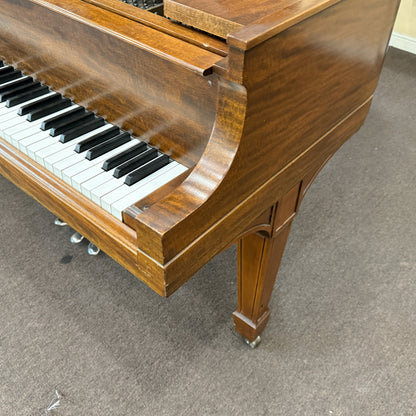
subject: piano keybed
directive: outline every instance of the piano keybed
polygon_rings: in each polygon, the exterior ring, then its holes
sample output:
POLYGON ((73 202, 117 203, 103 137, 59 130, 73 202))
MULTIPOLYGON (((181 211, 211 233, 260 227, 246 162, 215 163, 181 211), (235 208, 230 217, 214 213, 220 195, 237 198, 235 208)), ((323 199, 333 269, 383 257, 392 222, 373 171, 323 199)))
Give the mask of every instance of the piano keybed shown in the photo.
POLYGON ((187 168, 151 146, 108 122, 46 86, 10 66, 0 61, 0 136, 22 152, 120 220, 125 209, 169 182, 184 172, 187 168))

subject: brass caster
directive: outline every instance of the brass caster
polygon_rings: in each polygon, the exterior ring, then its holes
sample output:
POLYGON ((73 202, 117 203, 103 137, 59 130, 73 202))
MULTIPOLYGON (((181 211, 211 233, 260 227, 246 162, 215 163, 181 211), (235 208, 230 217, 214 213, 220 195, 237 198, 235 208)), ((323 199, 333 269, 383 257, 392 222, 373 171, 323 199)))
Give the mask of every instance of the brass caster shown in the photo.
POLYGON ((55 218, 54 223, 57 227, 58 226, 62 227, 67 225, 67 223, 58 218, 55 218))
POLYGON ((71 236, 70 240, 72 244, 79 244, 85 238, 80 233, 76 232, 71 236))
POLYGON ((262 337, 258 336, 257 337, 255 340, 251 341, 247 340, 249 339, 244 338, 245 343, 251 348, 253 349, 257 347, 260 343, 261 342, 261 338, 262 337))
POLYGON ((88 245, 88 254, 92 256, 95 256, 99 254, 101 250, 96 246, 92 243, 90 242, 88 245))

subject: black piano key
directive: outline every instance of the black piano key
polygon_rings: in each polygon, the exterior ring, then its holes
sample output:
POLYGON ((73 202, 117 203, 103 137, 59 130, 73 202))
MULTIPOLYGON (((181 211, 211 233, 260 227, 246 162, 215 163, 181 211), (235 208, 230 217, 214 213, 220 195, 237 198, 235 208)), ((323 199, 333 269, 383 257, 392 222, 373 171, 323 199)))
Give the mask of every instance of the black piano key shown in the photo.
POLYGON ((91 120, 95 117, 94 113, 90 111, 86 111, 78 115, 74 116, 72 120, 68 120, 57 124, 51 128, 50 132, 50 136, 55 137, 75 128, 81 126, 85 123, 91 120))
POLYGON ((5 83, 22 77, 22 72, 20 71, 16 71, 8 73, 7 73, 3 75, 0 75, 0 84, 4 84, 5 83))
POLYGON ((61 135, 60 140, 61 143, 66 143, 77 138, 102 126, 105 124, 105 120, 101 117, 97 117, 80 126, 70 130, 61 135))
POLYGON ((147 143, 141 142, 133 147, 115 156, 104 161, 102 168, 104 171, 108 171, 116 167, 138 155, 144 152, 147 148, 147 143))
POLYGON ((158 156, 158 152, 155 148, 151 148, 138 155, 134 157, 122 164, 118 166, 115 170, 113 175, 115 178, 119 178, 133 171, 147 163, 158 156))
POLYGON ((13 97, 17 95, 32 91, 40 87, 41 83, 37 81, 31 83, 18 86, 8 91, 1 94, 0 95, 0 101, 3 102, 8 100, 8 99, 13 97))
POLYGON ((130 186, 134 184, 160 169, 161 168, 169 163, 170 163, 170 158, 166 155, 161 155, 143 166, 127 175, 125 182, 126 185, 130 186))
POLYGON ((6 103, 6 107, 10 108, 17 105, 46 94, 50 91, 48 87, 46 86, 40 86, 38 88, 28 92, 20 94, 14 96, 9 98, 6 103))
POLYGON ((59 116, 54 116, 42 122, 41 129, 41 130, 45 131, 50 129, 59 123, 63 121, 72 119, 72 118, 78 114, 84 113, 86 110, 82 107, 77 107, 71 110, 70 110, 64 114, 58 115, 59 116))
POLYGON ((2 60, 0 60, 0 67, 3 67, 4 65, 2 60))
POLYGON ((130 141, 131 138, 129 133, 124 132, 108 140, 101 144, 94 147, 89 150, 86 155, 86 159, 92 160, 130 141))
POLYGON ((18 115, 25 115, 29 113, 34 111, 39 110, 50 105, 51 104, 59 101, 62 100, 62 96, 58 93, 54 93, 54 94, 44 98, 41 98, 35 102, 21 106, 18 111, 18 115))
POLYGON ((72 102, 69 98, 64 98, 59 101, 55 103, 49 104, 48 106, 42 107, 44 108, 29 113, 27 117, 27 120, 31 122, 47 116, 65 108, 71 106, 72 102))
POLYGON ((31 84, 34 82, 32 77, 27 77, 23 78, 20 78, 14 81, 12 81, 6 85, 0 86, 0 94, 3 94, 21 86, 31 84))
POLYGON ((8 73, 14 72, 16 70, 11 66, 5 66, 0 68, 0 76, 8 73))
POLYGON ((113 126, 108 129, 104 131, 79 142, 75 148, 75 152, 80 153, 92 148, 106 141, 111 138, 116 136, 120 133, 120 129, 116 126, 113 126))

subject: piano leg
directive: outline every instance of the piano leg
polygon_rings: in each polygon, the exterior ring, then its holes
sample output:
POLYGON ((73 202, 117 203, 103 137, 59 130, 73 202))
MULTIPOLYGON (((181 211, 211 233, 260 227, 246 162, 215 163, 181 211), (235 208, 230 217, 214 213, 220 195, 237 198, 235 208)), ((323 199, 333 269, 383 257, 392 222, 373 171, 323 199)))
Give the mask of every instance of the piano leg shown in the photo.
POLYGON ((317 168, 312 171, 298 184, 279 200, 272 208, 268 227, 265 227, 260 231, 243 236, 238 242, 238 308, 233 314, 234 323, 236 331, 244 337, 248 345, 254 348, 260 343, 260 333, 264 330, 270 316, 268 305, 292 223, 304 195, 319 172, 329 159, 329 158, 317 168))
POLYGON ((258 337, 265 327, 271 314, 268 305, 272 292, 278 270, 290 229, 291 221, 272 237, 258 233, 248 235, 239 240, 238 245, 238 307, 233 316, 236 331, 242 335, 251 347, 257 346, 260 340, 258 337))

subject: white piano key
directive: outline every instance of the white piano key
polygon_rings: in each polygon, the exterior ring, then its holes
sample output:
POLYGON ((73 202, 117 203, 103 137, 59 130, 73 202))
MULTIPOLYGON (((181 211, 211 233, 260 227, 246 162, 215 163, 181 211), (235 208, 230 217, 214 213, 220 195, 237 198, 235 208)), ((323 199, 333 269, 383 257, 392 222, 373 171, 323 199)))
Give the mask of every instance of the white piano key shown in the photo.
MULTIPOLYGON (((50 146, 55 145, 54 152, 64 149, 61 147, 56 146, 59 142, 59 137, 53 137, 49 135, 49 131, 45 131, 39 130, 39 132, 35 134, 25 137, 26 133, 22 131, 22 132, 16 134, 18 144, 18 148, 24 153, 31 157, 32 159, 36 160, 36 153, 43 149, 48 148, 44 151, 49 155, 50 151, 50 146)), ((87 138, 90 136, 84 135, 79 138, 87 138)), ((74 140, 73 145, 75 149, 76 140, 74 140)))
POLYGON ((47 139, 50 138, 48 132, 42 131, 38 132, 40 133, 23 138, 18 142, 19 146, 19 150, 28 155, 28 151, 27 149, 32 146, 36 143, 47 139))
POLYGON ((39 140, 32 144, 26 147, 26 154, 31 158, 36 161, 36 154, 42 149, 49 148, 50 145, 56 144, 56 140, 55 143, 46 131, 42 133, 46 133, 43 139, 39 140))
MULTIPOLYGON (((6 102, 0 103, 0 130, 4 129, 6 128, 3 123, 7 122, 9 124, 11 119, 12 120, 18 120, 19 122, 22 120, 26 120, 26 117, 18 115, 18 109, 23 105, 30 104, 39 100, 39 96, 37 98, 29 100, 16 106, 10 107, 6 107, 6 102), (13 114, 16 117, 8 117, 13 114)), ((48 95, 53 93, 49 93, 44 96, 42 96, 42 98, 48 95)))
POLYGON ((114 167, 114 169, 107 171, 103 171, 103 170, 97 175, 86 181, 81 184, 81 192, 90 199, 92 199, 91 191, 112 179, 116 179, 113 176, 115 169, 114 167))
POLYGON ((123 183, 121 186, 110 192, 100 198, 100 205, 109 212, 111 213, 111 207, 115 202, 124 197, 128 194, 135 192, 152 181, 158 178, 158 176, 176 167, 179 164, 176 162, 172 162, 158 170, 140 181, 130 186, 123 183))
POLYGON ((1 108, 4 110, 2 111, 1 115, 11 113, 15 113, 17 119, 22 120, 26 120, 26 116, 20 116, 18 113, 19 109, 23 106, 28 104, 32 104, 39 100, 55 94, 55 93, 51 91, 39 97, 34 98, 26 101, 20 104, 10 107, 6 107, 7 101, 0 103, 5 106, 1 108))
POLYGON ((90 192, 90 198, 95 202, 100 205, 101 203, 101 198, 105 195, 119 187, 123 185, 127 174, 126 174, 119 178, 116 178, 113 176, 115 169, 110 170, 112 171, 107 172, 103 171, 103 173, 94 178, 96 185, 94 188, 94 181, 90 182, 89 186, 90 192), (104 181, 103 174, 107 179, 104 181))
POLYGON ((53 169, 50 165, 54 161, 60 160, 64 158, 66 153, 60 153, 63 152, 67 152, 71 154, 76 145, 78 139, 79 141, 86 139, 102 130, 109 129, 108 125, 100 127, 93 132, 90 132, 73 141, 65 143, 59 142, 59 137, 54 137, 50 136, 48 131, 43 131, 33 136, 23 139, 19 143, 19 147, 23 152, 43 166, 47 167, 49 170, 53 171, 53 169), (49 165, 45 166, 47 162, 49 165))
POLYGON ((86 152, 82 153, 76 153, 73 148, 69 149, 70 151, 71 149, 72 153, 73 154, 57 162, 53 165, 45 163, 45 167, 49 170, 53 171, 54 174, 60 178, 62 178, 62 171, 79 162, 85 159, 86 152))
POLYGON ((23 117, 21 117, 17 116, 17 117, 7 120, 9 121, 4 122, 0 128, 0 133, 7 141, 11 142, 11 137, 7 133, 7 132, 11 126, 12 127, 19 126, 20 128, 24 128, 27 122, 23 117))
POLYGON ((45 98, 54 94, 53 90, 50 92, 39 97, 34 98, 19 104, 12 107, 6 107, 7 101, 0 103, 0 121, 2 121, 2 118, 9 115, 10 114, 14 114, 21 119, 25 119, 26 121, 27 115, 21 116, 17 113, 22 106, 32 104, 40 100, 41 99, 45 98))
MULTIPOLYGON (((118 219, 122 220, 122 212, 131 205, 148 195, 169 182, 187 170, 185 166, 177 164, 174 168, 160 175, 156 181, 151 181, 148 185, 144 186, 136 191, 127 195, 113 204, 111 207, 111 213, 118 219)), ((159 170, 161 170, 170 165, 168 165, 163 168, 159 170)))
POLYGON ((80 190, 80 184, 85 181, 96 175, 102 171, 101 166, 102 162, 108 158, 118 154, 118 153, 133 147, 135 143, 133 139, 130 142, 126 143, 111 151, 91 161, 85 159, 77 164, 70 167, 62 172, 62 176, 63 180, 72 185, 75 189, 80 190))
POLYGON ((18 116, 17 111, 8 111, 10 112, 5 112, 1 115, 0 116, 0 124, 2 124, 13 118, 21 117, 22 116, 18 116))
POLYGON ((71 185, 76 189, 81 192, 81 185, 88 180, 92 179, 99 174, 104 172, 102 169, 102 161, 106 160, 105 156, 110 157, 114 156, 120 153, 133 147, 132 144, 133 141, 126 143, 99 158, 95 159, 98 161, 94 164, 90 163, 87 168, 86 159, 83 163, 83 167, 86 168, 82 170, 77 174, 72 176, 71 181, 71 185))
MULTIPOLYGON (((36 132, 39 130, 41 130, 41 126, 43 122, 49 119, 57 116, 62 115, 76 108, 80 107, 79 105, 75 104, 71 104, 71 105, 65 108, 55 111, 55 112, 38 119, 39 120, 32 121, 28 121, 27 118, 27 114, 23 116, 17 116, 24 119, 25 119, 26 124, 27 126, 27 130, 30 131, 36 132)), ((10 131, 7 133, 14 135, 16 134, 20 131, 17 128, 13 130, 15 131, 10 131)))
MULTIPOLYGON (((75 154, 81 155, 80 153, 76 153, 75 150, 76 144, 95 135, 105 131, 111 128, 112 126, 111 124, 107 124, 102 126, 75 139, 64 144, 59 142, 62 147, 56 146, 59 150, 43 158, 44 166, 52 171, 54 164, 66 158, 75 154)), ((82 155, 78 160, 82 160, 86 157, 86 152, 83 152, 82 155)), ((57 137, 54 138, 57 139, 57 137)))
POLYGON ((5 135, 11 138, 11 143, 17 147, 18 147, 18 143, 20 139, 39 133, 41 131, 46 132, 41 130, 41 126, 42 122, 52 117, 58 116, 64 114, 70 110, 76 107, 75 105, 70 107, 60 110, 50 115, 44 117, 34 122, 30 122, 26 120, 26 124, 19 124, 8 129, 5 135))
POLYGON ((54 154, 62 151, 69 148, 73 151, 75 144, 70 142, 64 143, 59 142, 59 137, 55 137, 49 136, 50 138, 47 142, 48 144, 44 147, 43 147, 36 151, 35 158, 36 161, 43 166, 45 165, 45 159, 50 156, 54 154))
POLYGON ((125 178, 125 176, 118 178, 113 177, 101 185, 95 188, 91 191, 91 199, 98 204, 101 205, 101 198, 105 195, 113 191, 124 184, 125 178))
POLYGON ((6 113, 10 111, 11 110, 15 109, 17 115, 17 106, 11 107, 7 107, 7 100, 5 100, 0 103, 0 114, 6 113))
MULTIPOLYGON (((61 143, 58 136, 56 137, 49 136, 43 143, 39 142, 31 146, 34 154, 34 159, 40 164, 44 167, 46 159, 53 155, 68 149, 75 149, 76 144, 76 140, 65 143, 61 143)), ((83 135, 80 141, 93 135, 94 133, 90 132, 84 135, 83 135)), ((108 128, 110 127, 103 126, 98 129, 96 129, 95 133, 99 132, 102 128, 108 128)))
MULTIPOLYGON (((102 162, 107 159, 102 159, 97 163, 80 172, 79 174, 75 175, 71 178, 71 183, 74 188, 81 192, 81 186, 87 181, 95 177, 100 174, 105 172, 102 168, 102 162)), ((112 151, 107 154, 107 157, 111 157, 118 154, 118 153, 128 149, 132 147, 130 142, 129 142, 112 151)))

